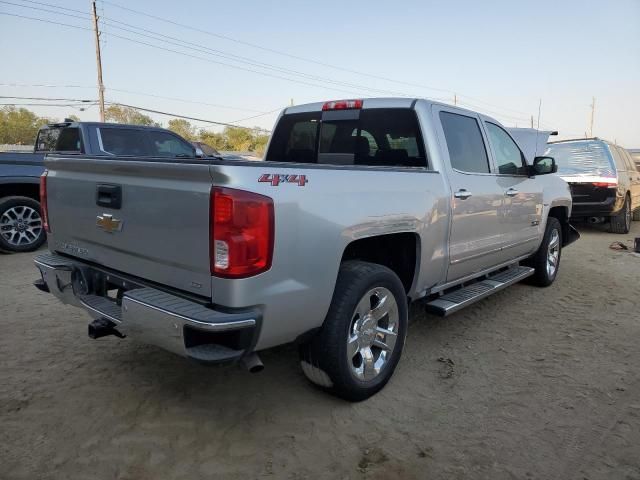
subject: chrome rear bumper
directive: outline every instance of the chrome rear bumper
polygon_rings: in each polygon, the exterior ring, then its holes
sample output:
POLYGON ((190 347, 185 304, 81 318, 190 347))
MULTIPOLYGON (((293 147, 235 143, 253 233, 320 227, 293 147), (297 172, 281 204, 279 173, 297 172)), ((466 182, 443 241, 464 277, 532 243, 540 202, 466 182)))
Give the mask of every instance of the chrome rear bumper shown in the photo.
POLYGON ((39 283, 39 290, 47 290, 64 303, 83 308, 95 319, 104 318, 114 323, 119 332, 148 344, 155 345, 172 352, 205 363, 227 363, 236 361, 252 351, 256 343, 261 316, 259 309, 220 311, 171 293, 140 284, 116 273, 108 273, 77 260, 50 253, 37 256, 34 261, 40 272, 46 289, 39 283), (123 293, 116 299, 108 297, 105 290, 119 288, 123 293))

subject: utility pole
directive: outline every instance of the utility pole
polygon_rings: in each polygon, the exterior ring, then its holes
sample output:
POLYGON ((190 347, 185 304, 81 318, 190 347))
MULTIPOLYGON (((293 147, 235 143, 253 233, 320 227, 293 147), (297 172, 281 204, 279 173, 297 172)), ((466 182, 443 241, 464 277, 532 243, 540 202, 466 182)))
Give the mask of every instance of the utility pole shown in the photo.
POLYGON ((93 26, 95 38, 96 57, 97 67, 98 92, 99 96, 100 121, 105 123, 104 89, 102 75, 101 52, 100 47, 100 33, 98 27, 98 18, 96 10, 96 1, 92 0, 92 8, 93 26))
POLYGON ((590 131, 589 136, 592 137, 593 137, 593 128, 595 113, 595 97, 592 97, 591 111, 590 126, 590 131))
POLYGON ((534 118, 532 114, 531 116, 531 127, 533 130, 534 126, 534 118))
POLYGON ((457 94, 454 94, 454 105, 457 105, 457 94))

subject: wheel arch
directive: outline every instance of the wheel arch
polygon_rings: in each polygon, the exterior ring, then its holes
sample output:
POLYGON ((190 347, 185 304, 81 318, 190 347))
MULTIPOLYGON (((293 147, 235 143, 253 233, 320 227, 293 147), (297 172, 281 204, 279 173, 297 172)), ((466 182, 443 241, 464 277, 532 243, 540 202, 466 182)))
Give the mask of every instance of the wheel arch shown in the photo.
POLYGON ((420 263, 420 239, 418 234, 414 232, 397 232, 360 238, 352 241, 345 246, 341 259, 341 263, 350 260, 360 260, 382 265, 392 270, 400 279, 408 296, 414 289, 414 285, 417 278, 418 267, 420 263))

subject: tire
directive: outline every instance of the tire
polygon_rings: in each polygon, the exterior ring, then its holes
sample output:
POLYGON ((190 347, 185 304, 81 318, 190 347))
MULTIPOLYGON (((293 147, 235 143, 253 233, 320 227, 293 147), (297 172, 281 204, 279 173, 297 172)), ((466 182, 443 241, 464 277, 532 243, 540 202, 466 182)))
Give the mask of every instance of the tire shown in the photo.
POLYGON ((628 195, 625 198, 624 206, 618 215, 610 217, 610 233, 625 234, 629 233, 630 229, 631 219, 632 212, 631 211, 630 199, 628 195))
POLYGON ((43 245, 46 239, 46 234, 42 224, 40 204, 36 200, 27 197, 13 196, 0 200, 0 250, 7 252, 28 252, 36 250, 43 245))
POLYGON ((395 273, 386 267, 376 264, 359 261, 348 261, 341 265, 329 311, 319 332, 308 342, 300 346, 300 357, 302 369, 309 380, 324 390, 349 401, 362 401, 380 391, 390 379, 400 358, 406 337, 408 312, 407 299, 403 284, 395 273))
POLYGON ((535 269, 534 274, 527 279, 528 283, 542 287, 546 287, 552 284, 557 276, 560 264, 562 249, 562 230, 560 222, 555 217, 548 217, 547 223, 543 240, 537 252, 522 264, 529 266, 535 269), (553 252, 553 257, 555 260, 555 268, 552 268, 550 260, 553 252))
POLYGON ((635 221, 640 221, 640 206, 639 206, 633 211, 632 220, 635 221))

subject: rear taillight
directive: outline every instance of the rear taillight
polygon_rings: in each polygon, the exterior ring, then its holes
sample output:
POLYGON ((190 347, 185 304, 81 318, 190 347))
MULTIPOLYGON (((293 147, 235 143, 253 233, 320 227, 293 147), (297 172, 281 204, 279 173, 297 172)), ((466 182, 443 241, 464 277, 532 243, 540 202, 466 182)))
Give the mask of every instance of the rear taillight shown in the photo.
POLYGON ((40 198, 41 214, 43 225, 43 227, 47 233, 51 233, 49 224, 47 194, 47 179, 48 171, 45 170, 42 174, 40 178, 40 189, 39 193, 40 198))
POLYGON ((354 100, 345 100, 331 101, 324 103, 322 109, 323 111, 338 110, 361 109, 363 104, 363 101, 359 99, 354 100))
POLYGON ((617 188, 617 179, 613 178, 612 179, 605 181, 592 182, 592 185, 596 187, 609 188, 617 188))
POLYGON ((210 199, 210 254, 211 274, 228 278, 239 278, 251 276, 268 270, 271 266, 274 235, 274 211, 272 198, 254 193, 230 188, 212 187, 210 199))

